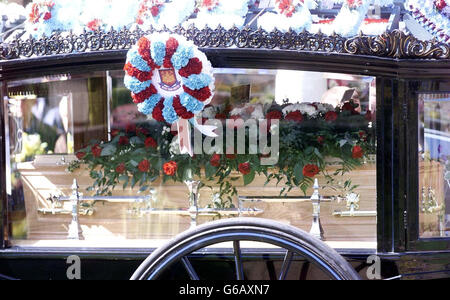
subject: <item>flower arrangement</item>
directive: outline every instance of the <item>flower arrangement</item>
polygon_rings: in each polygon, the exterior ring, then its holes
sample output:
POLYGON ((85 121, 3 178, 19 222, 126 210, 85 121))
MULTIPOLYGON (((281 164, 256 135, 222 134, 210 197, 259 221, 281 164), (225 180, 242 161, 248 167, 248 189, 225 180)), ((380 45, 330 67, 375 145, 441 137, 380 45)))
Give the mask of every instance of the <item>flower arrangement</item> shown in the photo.
POLYGON ((135 22, 144 29, 152 26, 159 29, 165 26, 169 28, 173 28, 178 25, 180 25, 184 22, 194 13, 195 7, 195 0, 174 0, 170 2, 167 2, 163 0, 140 0, 139 7, 135 16, 135 22))
POLYGON ((28 18, 25 27, 26 33, 35 37, 39 37, 45 34, 45 35, 49 36, 55 32, 68 31, 77 27, 79 23, 79 19, 73 16, 78 16, 81 14, 82 4, 82 0, 34 0, 33 2, 27 5, 26 9, 28 13, 28 18))
POLYGON ((405 6, 412 12, 412 16, 421 24, 435 37, 441 42, 450 43, 450 1, 446 0, 408 0, 405 6))
POLYGON ((275 0, 275 11, 264 14, 259 19, 259 24, 265 31, 271 31, 277 28, 277 29, 285 32, 291 29, 295 30, 296 32, 300 32, 304 30, 310 30, 312 23, 312 17, 310 10, 317 7, 316 1, 312 0, 275 0))
POLYGON ((197 17, 186 22, 183 26, 187 27, 193 24, 198 28, 203 28, 207 26, 211 28, 216 28, 220 25, 228 30, 234 26, 239 28, 243 27, 249 6, 249 0, 197 0, 196 10, 197 8, 197 17))
MULTIPOLYGON (((124 188, 139 186, 141 191, 146 191, 154 180, 182 182, 195 176, 202 182, 202 186, 209 186, 214 181, 219 190, 219 197, 230 203, 237 193, 236 182, 242 177, 245 185, 251 184, 257 175, 266 177, 267 182, 284 183, 280 188, 280 194, 284 194, 298 187, 305 193, 312 184, 315 176, 322 173, 327 179, 329 187, 339 189, 336 179, 364 163, 364 158, 375 152, 374 130, 368 126, 373 117, 371 113, 360 114, 356 109, 356 105, 349 103, 335 108, 330 105, 318 103, 301 103, 280 106, 274 105, 249 104, 233 110, 223 107, 208 106, 203 113, 204 118, 232 118, 237 116, 250 119, 262 115, 271 120, 279 120, 280 147, 279 152, 280 158, 275 165, 262 165, 261 160, 262 154, 237 154, 237 149, 223 149, 214 153, 204 153, 193 157, 178 154, 178 137, 176 132, 172 132, 166 123, 153 121, 143 124, 129 126, 123 131, 113 130, 111 134, 112 138, 110 142, 96 142, 77 152, 78 161, 71 165, 71 171, 79 168, 81 163, 86 164, 94 181, 90 189, 98 194, 111 194, 113 189, 120 185, 124 188), (339 166, 333 174, 328 174, 327 167, 334 164, 339 166)), ((356 188, 347 180, 344 184, 347 191, 356 188)), ((275 124, 269 124, 268 130, 273 132, 275 124)), ((234 128, 236 135, 240 128, 234 128)), ((245 153, 249 153, 249 144, 245 153)))

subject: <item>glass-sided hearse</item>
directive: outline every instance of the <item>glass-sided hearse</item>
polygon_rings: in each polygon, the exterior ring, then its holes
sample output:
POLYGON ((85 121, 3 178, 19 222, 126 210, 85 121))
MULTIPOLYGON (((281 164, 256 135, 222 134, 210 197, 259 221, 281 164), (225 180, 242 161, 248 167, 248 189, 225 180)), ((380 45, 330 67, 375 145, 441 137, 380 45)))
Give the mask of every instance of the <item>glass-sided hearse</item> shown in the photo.
MULTIPOLYGON (((176 128, 150 118, 139 112, 124 84, 126 52, 143 36, 159 30, 100 30, 79 34, 55 35, 41 39, 18 39, 2 45, 0 68, 1 103, 0 112, 0 278, 66 279, 67 257, 74 255, 81 257, 83 279, 165 278, 178 279, 323 279, 327 278, 350 279, 424 279, 449 278, 450 271, 450 47, 444 42, 419 40, 414 34, 416 29, 404 8, 384 10, 379 13, 389 20, 389 31, 380 35, 359 35, 351 38, 317 33, 258 29, 255 19, 262 13, 258 9, 249 11, 248 24, 240 29, 181 27, 161 30, 183 36, 194 42, 212 63, 215 80, 215 96, 201 116, 200 121, 218 120, 234 134, 242 129, 238 122, 230 127, 226 120, 276 120, 265 129, 279 134, 278 161, 268 166, 260 164, 267 153, 250 154, 250 143, 244 143, 245 154, 225 148, 223 153, 179 154, 176 128), (411 25, 402 31, 398 24, 406 20, 411 25)), ((333 10, 318 11, 316 15, 334 14, 333 10)))

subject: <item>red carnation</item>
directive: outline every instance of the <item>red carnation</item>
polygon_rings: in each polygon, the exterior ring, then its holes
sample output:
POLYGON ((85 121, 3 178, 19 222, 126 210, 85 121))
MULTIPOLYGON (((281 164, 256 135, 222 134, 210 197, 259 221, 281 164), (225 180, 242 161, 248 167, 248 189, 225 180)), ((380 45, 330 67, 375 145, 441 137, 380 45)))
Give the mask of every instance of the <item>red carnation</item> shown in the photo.
POLYGON ((51 19, 52 15, 51 12, 46 12, 43 19, 46 20, 47 20, 51 19))
POLYGON ((93 146, 91 150, 92 150, 92 153, 95 158, 96 158, 100 157, 102 152, 102 147, 101 149, 100 145, 97 144, 93 146))
POLYGON ((336 112, 332 111, 325 113, 325 120, 328 122, 333 122, 337 120, 338 116, 338 114, 336 112))
POLYGON ((157 148, 157 143, 152 137, 148 137, 145 141, 145 147, 148 148, 157 148))
POLYGON ((281 112, 276 110, 274 110, 272 111, 267 113, 266 115, 266 119, 271 120, 275 119, 277 120, 281 120, 283 116, 281 112))
POLYGON ((279 9, 281 13, 288 17, 292 17, 292 16, 295 11, 295 5, 292 0, 276 0, 276 4, 277 4, 279 9))
POLYGON ((119 145, 120 145, 124 146, 129 144, 129 138, 125 136, 121 136, 119 139, 119 145))
POLYGON ((202 63, 197 57, 190 59, 187 65, 179 70, 180 77, 181 76, 186 78, 189 77, 191 75, 196 74, 200 74, 202 71, 203 67, 202 63))
POLYGON ((209 86, 203 88, 198 90, 192 90, 187 87, 184 84, 183 87, 184 91, 193 97, 202 102, 203 102, 209 99, 212 95, 211 91, 209 87, 209 86))
POLYGON ((434 3, 435 7, 440 11, 442 11, 447 5, 446 1, 444 0, 435 0, 434 3))
POLYGON ((164 107, 164 98, 162 98, 158 103, 154 109, 152 113, 152 115, 153 119, 159 122, 163 122, 166 120, 164 119, 162 111, 164 107))
POLYGON ((246 162, 248 163, 243 163, 239 164, 238 168, 240 173, 244 175, 246 175, 250 174, 251 170, 251 166, 250 163, 246 162))
POLYGON ((179 116, 184 119, 190 119, 194 117, 194 114, 188 111, 181 103, 180 97, 178 95, 174 97, 173 102, 173 107, 178 116, 179 116))
POLYGON ((210 162, 210 164, 215 167, 219 167, 220 166, 221 156, 219 154, 215 154, 211 157, 210 162))
POLYGON ((303 169, 303 175, 311 178, 316 176, 320 171, 318 166, 313 164, 307 164, 303 169))
POLYGON ((303 121, 303 116, 300 111, 293 111, 295 112, 291 112, 284 118, 289 121, 294 121, 299 123, 303 121))
POLYGON ((363 151, 362 147, 358 146, 354 146, 352 150, 352 158, 357 159, 361 159, 364 155, 364 149, 363 151))
POLYGON ((172 67, 172 63, 171 61, 172 57, 176 51, 179 45, 178 41, 175 38, 171 37, 167 40, 166 45, 166 54, 164 62, 164 67, 166 68, 170 68, 172 67))
POLYGON ((120 163, 116 168, 116 170, 115 168, 116 173, 121 174, 123 174, 126 170, 125 164, 124 163, 120 163))
POLYGON ((152 6, 151 9, 151 13, 153 17, 156 17, 159 13, 159 8, 156 4, 155 6, 152 6))
POLYGON ((86 153, 84 152, 80 152, 82 151, 78 152, 77 151, 76 156, 78 160, 82 160, 86 155, 86 153))
POLYGON ((139 163, 138 168, 141 172, 145 172, 144 173, 149 171, 150 167, 150 162, 148 160, 144 160, 139 163))
POLYGON ((177 163, 175 161, 171 161, 166 163, 163 165, 163 170, 165 174, 169 176, 173 176, 175 175, 178 168, 177 163))
POLYGON ((323 144, 325 141, 325 137, 321 136, 319 136, 317 137, 317 141, 319 144, 323 144))

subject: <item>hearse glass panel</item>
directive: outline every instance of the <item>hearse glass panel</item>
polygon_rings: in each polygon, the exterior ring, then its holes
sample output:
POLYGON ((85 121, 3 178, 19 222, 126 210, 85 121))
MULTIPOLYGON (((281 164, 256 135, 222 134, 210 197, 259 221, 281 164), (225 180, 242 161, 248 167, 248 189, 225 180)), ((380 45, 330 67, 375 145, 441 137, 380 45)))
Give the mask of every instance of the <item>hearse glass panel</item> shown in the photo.
MULTIPOLYGON (((7 143, 7 185, 10 237, 13 245, 56 247, 153 247, 194 225, 220 218, 252 216, 273 219, 293 225, 322 238, 336 248, 376 248, 376 89, 375 78, 343 74, 261 69, 224 69, 216 68, 215 97, 197 120, 198 125, 217 126, 215 138, 199 134, 191 123, 191 141, 195 155, 180 154, 179 128, 155 121, 157 110, 152 111, 152 118, 139 112, 123 82, 125 72, 118 70, 80 75, 66 74, 6 82, 8 95, 5 100, 7 143), (315 192, 320 194, 320 206, 309 199, 315 192), (320 222, 314 222, 313 213, 320 213, 320 222)), ((430 142, 447 140, 449 107, 446 97, 424 96, 425 128, 425 164, 430 165, 430 180, 441 180, 441 191, 434 190, 436 197, 449 196, 446 179, 444 154, 450 155, 448 145, 442 143, 440 157, 430 142), (440 104, 439 116, 429 117, 428 110, 440 104), (433 125, 440 122, 440 129, 433 125)), ((423 231, 439 235, 437 226, 423 231)), ((437 222, 437 213, 433 212, 433 222, 437 222)))

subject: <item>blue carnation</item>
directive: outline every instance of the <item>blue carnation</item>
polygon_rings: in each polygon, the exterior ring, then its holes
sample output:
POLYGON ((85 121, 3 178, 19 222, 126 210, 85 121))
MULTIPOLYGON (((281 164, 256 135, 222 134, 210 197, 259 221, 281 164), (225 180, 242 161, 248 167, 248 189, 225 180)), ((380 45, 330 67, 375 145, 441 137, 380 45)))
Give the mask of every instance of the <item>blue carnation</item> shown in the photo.
POLYGON ((179 46, 176 51, 173 55, 171 61, 175 69, 179 70, 187 65, 189 61, 194 55, 193 47, 186 45, 179 45, 179 46))
POLYGON ((170 98, 166 98, 164 101, 164 107, 162 111, 162 114, 164 118, 167 122, 171 124, 176 122, 179 118, 176 112, 173 107, 173 99, 171 96, 170 98))
POLYGON ((190 76, 187 78, 183 78, 183 82, 186 86, 192 90, 198 90, 205 87, 209 86, 212 81, 212 77, 204 73, 201 74, 194 74, 190 76))
POLYGON ((154 94, 156 95, 153 95, 147 99, 142 103, 137 104, 137 105, 139 112, 144 113, 142 114, 148 115, 152 114, 152 113, 154 109, 161 99, 161 96, 158 94, 154 94))
POLYGON ((146 72, 150 72, 151 70, 146 61, 141 57, 136 48, 132 48, 132 49, 128 51, 127 56, 127 62, 130 62, 133 66, 141 71, 146 72))
POLYGON ((137 94, 143 91, 151 85, 151 81, 150 80, 143 82, 141 82, 137 79, 128 75, 125 75, 124 82, 125 86, 131 91, 136 94, 137 94))
POLYGON ((157 65, 162 66, 164 62, 164 59, 166 55, 166 46, 163 42, 159 41, 155 41, 157 42, 152 42, 151 47, 151 55, 154 61, 157 65))
POLYGON ((182 93, 180 96, 180 103, 190 112, 194 113, 194 114, 199 112, 203 110, 204 106, 204 104, 195 98, 190 95, 186 93, 182 93))

